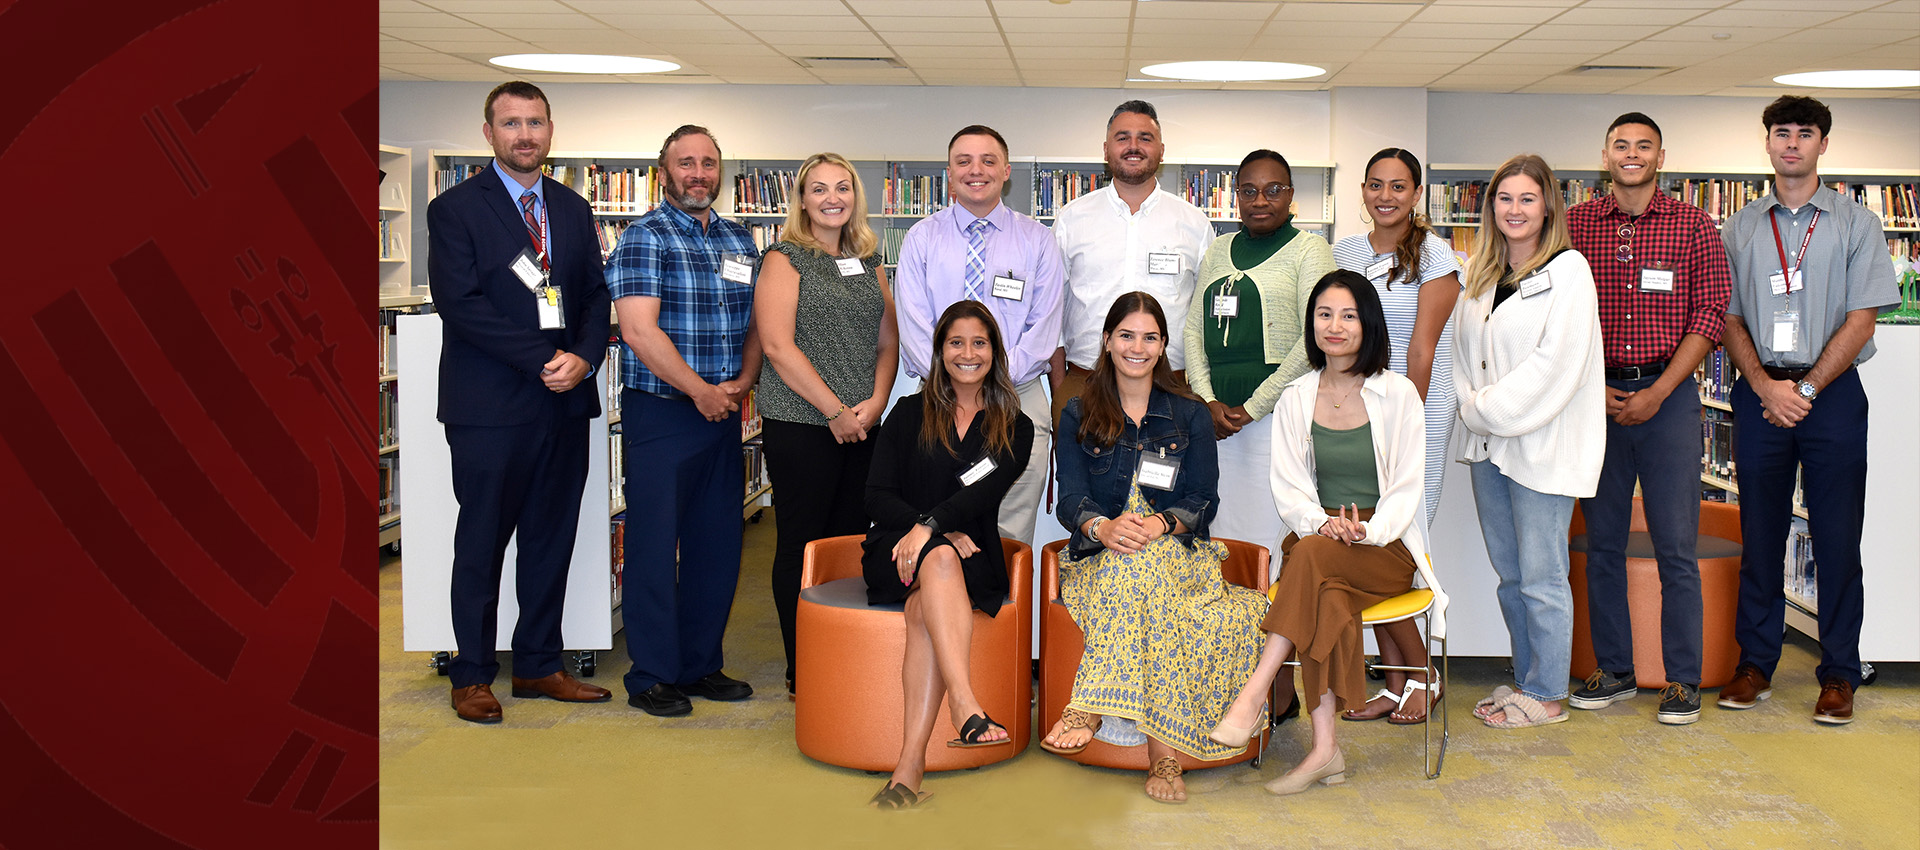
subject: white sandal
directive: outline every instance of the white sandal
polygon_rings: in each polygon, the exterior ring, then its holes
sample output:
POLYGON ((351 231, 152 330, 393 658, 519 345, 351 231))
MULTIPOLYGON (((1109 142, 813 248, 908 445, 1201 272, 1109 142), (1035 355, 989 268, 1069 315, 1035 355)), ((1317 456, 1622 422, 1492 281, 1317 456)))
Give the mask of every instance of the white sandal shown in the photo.
POLYGON ((1397 707, 1387 715, 1388 722, 1393 725, 1419 725, 1426 722, 1426 714, 1416 719, 1404 719, 1402 713, 1408 700, 1415 691, 1427 692, 1426 712, 1430 714, 1434 706, 1441 698, 1442 686, 1438 681, 1418 682, 1410 678, 1406 681, 1405 694, 1397 707))
MULTIPOLYGON (((1370 717, 1364 717, 1352 716, 1351 710, 1341 712, 1341 720, 1356 722, 1366 722, 1386 718, 1404 706, 1407 698, 1406 694, 1411 692, 1411 687, 1402 693, 1395 693, 1388 688, 1384 687, 1363 703, 1363 707, 1378 699, 1385 698, 1394 701, 1394 708, 1386 713, 1370 717)), ((1412 685, 1418 684, 1409 679, 1407 684, 1412 685)))

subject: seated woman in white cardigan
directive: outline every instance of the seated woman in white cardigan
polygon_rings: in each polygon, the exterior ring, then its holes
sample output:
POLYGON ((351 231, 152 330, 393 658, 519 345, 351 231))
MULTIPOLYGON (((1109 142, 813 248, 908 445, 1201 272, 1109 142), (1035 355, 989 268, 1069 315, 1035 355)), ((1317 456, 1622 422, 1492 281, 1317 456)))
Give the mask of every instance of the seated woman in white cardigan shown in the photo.
MULTIPOLYGON (((1263 627, 1270 634, 1255 670, 1211 736, 1232 747, 1249 741, 1266 694, 1288 656, 1298 650, 1305 686, 1301 697, 1311 711, 1312 745, 1298 767, 1265 786, 1274 794, 1296 794, 1316 783, 1344 782, 1345 762, 1335 740, 1336 711, 1366 702, 1360 613, 1372 605, 1406 592, 1425 554, 1423 501, 1425 464, 1424 407, 1417 390, 1407 378, 1390 370, 1389 332, 1378 296, 1364 275, 1338 269, 1322 277, 1311 292, 1306 320, 1307 357, 1314 370, 1286 385, 1274 410, 1271 479, 1275 502, 1292 533, 1280 545, 1283 564, 1263 627)), ((1408 664, 1425 664, 1424 646, 1408 664)))

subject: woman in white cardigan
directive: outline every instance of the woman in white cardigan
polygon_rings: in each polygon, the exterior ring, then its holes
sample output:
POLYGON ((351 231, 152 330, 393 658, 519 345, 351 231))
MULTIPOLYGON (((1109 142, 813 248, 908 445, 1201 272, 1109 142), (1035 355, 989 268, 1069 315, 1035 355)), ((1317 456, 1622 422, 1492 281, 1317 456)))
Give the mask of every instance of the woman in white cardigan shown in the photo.
POLYGON ((1456 306, 1453 369, 1461 423, 1452 440, 1453 456, 1470 466, 1479 520, 1493 568, 1498 575, 1497 596, 1510 636, 1517 689, 1502 685, 1476 707, 1475 715, 1494 728, 1518 728, 1564 722, 1572 639, 1572 597, 1568 579, 1567 529, 1575 499, 1594 495, 1605 449, 1605 410, 1601 340, 1595 286, 1587 261, 1570 247, 1563 198, 1551 169, 1536 155, 1512 157, 1495 172, 1482 205, 1482 223, 1468 267, 1463 298, 1456 306))
MULTIPOLYGON (((1358 706, 1366 700, 1359 615, 1366 607, 1406 592, 1416 571, 1426 574, 1423 503, 1425 443, 1424 408, 1418 392, 1408 379, 1391 371, 1387 325, 1377 294, 1364 275, 1338 269, 1322 277, 1311 292, 1306 320, 1307 355, 1314 370, 1286 384, 1273 411, 1271 483, 1277 507, 1292 529, 1281 545, 1283 565, 1263 627, 1270 634, 1256 669, 1211 735, 1229 746, 1245 745, 1260 714, 1260 707, 1287 657, 1297 650, 1311 710, 1312 746, 1298 766, 1266 786, 1273 794, 1296 794, 1315 783, 1334 784, 1344 781, 1344 758, 1335 741, 1335 713, 1343 706, 1358 706)), ((1410 664, 1425 664, 1423 651, 1410 664)))

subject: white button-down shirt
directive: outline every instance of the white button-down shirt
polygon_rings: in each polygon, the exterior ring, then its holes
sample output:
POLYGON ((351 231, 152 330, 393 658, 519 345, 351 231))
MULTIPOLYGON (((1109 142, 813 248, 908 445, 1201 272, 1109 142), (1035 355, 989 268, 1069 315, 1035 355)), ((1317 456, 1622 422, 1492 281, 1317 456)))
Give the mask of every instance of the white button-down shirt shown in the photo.
POLYGON ((1078 198, 1061 208, 1052 227, 1067 269, 1063 341, 1068 362, 1091 370, 1099 358, 1102 327, 1108 310, 1121 294, 1138 290, 1154 295, 1169 318, 1168 358, 1174 370, 1185 369, 1183 324, 1196 288, 1200 261, 1215 234, 1212 224, 1201 210, 1171 193, 1157 188, 1142 204, 1139 212, 1133 212, 1110 184, 1078 198), (1178 257, 1174 273, 1150 273, 1150 254, 1169 254, 1178 257))

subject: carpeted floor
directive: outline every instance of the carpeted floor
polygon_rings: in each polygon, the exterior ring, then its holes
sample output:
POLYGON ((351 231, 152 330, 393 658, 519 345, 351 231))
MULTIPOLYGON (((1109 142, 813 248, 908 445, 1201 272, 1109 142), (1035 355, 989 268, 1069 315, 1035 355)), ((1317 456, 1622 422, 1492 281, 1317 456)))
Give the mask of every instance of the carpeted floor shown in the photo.
POLYGON ((882 777, 812 762, 792 744, 792 707, 780 686, 783 661, 767 583, 773 531, 769 518, 748 527, 743 577, 727 640, 728 672, 751 682, 758 692, 749 702, 722 704, 697 699, 690 717, 658 719, 626 706, 618 679, 628 666, 624 647, 600 654, 597 682, 617 693, 611 704, 577 705, 509 698, 505 673, 496 685, 506 711, 503 725, 486 728, 457 720, 447 703, 448 682, 429 671, 425 654, 401 652, 400 558, 384 557, 381 569, 382 846, 389 847, 1009 847, 1588 848, 1920 848, 1920 664, 1882 664, 1878 683, 1859 692, 1854 724, 1830 729, 1811 722, 1817 646, 1799 635, 1790 637, 1771 699, 1746 713, 1718 710, 1708 690, 1702 722, 1683 728, 1657 725, 1653 693, 1543 729, 1496 732, 1473 721, 1466 708, 1506 677, 1503 659, 1454 659, 1453 739, 1440 780, 1421 778, 1419 730, 1377 722, 1341 724, 1351 781, 1289 798, 1270 797, 1260 786, 1300 758, 1307 729, 1292 722, 1280 729, 1261 769, 1235 766, 1188 773, 1189 804, 1155 804, 1141 793, 1142 774, 1079 766, 1032 747, 1012 760, 980 770, 931 775, 923 788, 937 795, 921 810, 882 814, 862 808, 882 777))

